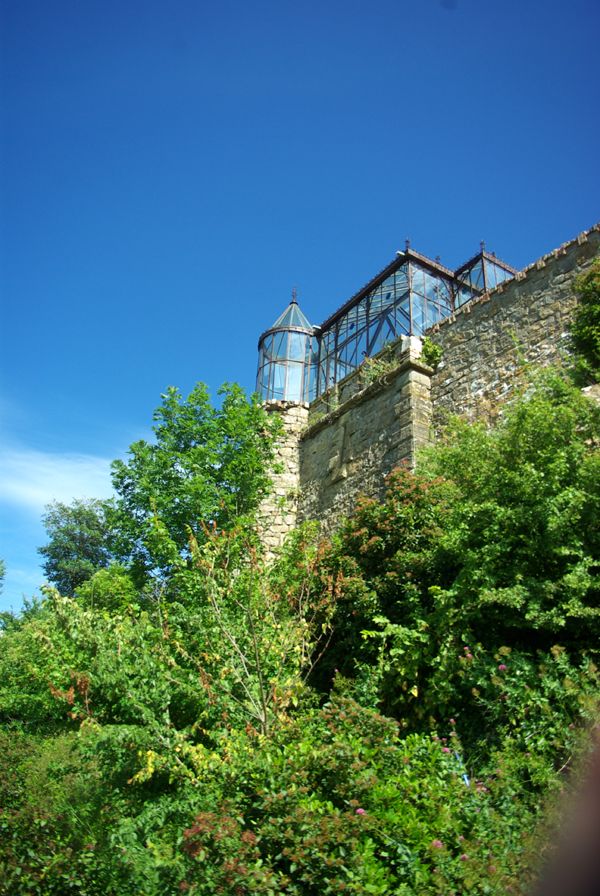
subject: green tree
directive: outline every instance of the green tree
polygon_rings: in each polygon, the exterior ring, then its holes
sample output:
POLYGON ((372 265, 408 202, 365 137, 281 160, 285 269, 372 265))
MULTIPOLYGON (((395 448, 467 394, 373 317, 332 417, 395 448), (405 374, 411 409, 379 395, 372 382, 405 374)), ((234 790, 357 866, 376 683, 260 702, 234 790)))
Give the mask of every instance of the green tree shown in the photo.
POLYGON ((91 577, 96 570, 108 566, 111 559, 109 544, 109 526, 107 518, 107 502, 96 500, 75 500, 70 506, 56 501, 47 507, 43 520, 49 540, 46 545, 37 549, 44 558, 42 567, 49 581, 65 595, 72 596, 77 588, 91 577))
POLYGON ((121 559, 131 561, 142 575, 154 569, 168 570, 175 559, 173 552, 161 553, 160 546, 165 544, 157 536, 157 527, 165 530, 178 552, 188 556, 190 532, 198 542, 203 541, 206 527, 229 528, 242 516, 253 514, 271 486, 270 473, 274 456, 273 441, 279 425, 276 418, 267 414, 256 397, 248 400, 239 385, 225 385, 219 391, 222 401, 220 407, 212 407, 206 385, 198 384, 185 400, 176 388, 169 388, 154 415, 155 442, 138 441, 130 447, 128 460, 113 462, 113 483, 118 496, 112 518, 113 527, 117 534, 116 549, 121 559))

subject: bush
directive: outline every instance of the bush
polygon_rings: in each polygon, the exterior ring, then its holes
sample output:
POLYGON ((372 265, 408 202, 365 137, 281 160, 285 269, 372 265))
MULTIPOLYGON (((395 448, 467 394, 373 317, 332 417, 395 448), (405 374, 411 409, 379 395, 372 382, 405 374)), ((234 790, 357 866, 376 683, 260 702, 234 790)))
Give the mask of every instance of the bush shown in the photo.
POLYGON ((576 370, 580 381, 598 381, 600 374, 600 261, 596 261, 587 273, 580 276, 576 282, 575 289, 580 301, 575 310, 573 322, 571 326, 571 334, 573 346, 579 357, 576 362, 576 370))

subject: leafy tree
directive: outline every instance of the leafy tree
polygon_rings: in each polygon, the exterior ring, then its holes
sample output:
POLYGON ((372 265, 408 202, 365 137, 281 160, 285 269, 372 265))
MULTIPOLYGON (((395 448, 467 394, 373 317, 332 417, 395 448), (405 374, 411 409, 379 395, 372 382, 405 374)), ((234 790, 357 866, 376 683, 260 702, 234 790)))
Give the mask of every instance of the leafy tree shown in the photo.
POLYGON ((5 562, 2 560, 0 560, 0 593, 2 592, 4 580, 5 572, 5 562))
POLYGON ((600 377, 600 260, 592 265, 589 271, 578 278, 575 288, 579 298, 579 302, 575 310, 573 322, 571 326, 571 335, 574 349, 580 356, 577 366, 578 374, 584 379, 595 381, 600 377))
POLYGON ((129 609, 138 609, 143 604, 147 604, 150 597, 149 593, 139 591, 126 568, 122 564, 112 563, 106 568, 98 569, 90 578, 76 589, 76 598, 86 607, 115 612, 124 612, 129 609))
POLYGON ((152 443, 140 440, 131 446, 128 460, 113 462, 113 483, 118 496, 111 520, 117 536, 116 549, 121 559, 132 561, 138 572, 145 574, 154 569, 168 570, 174 560, 174 553, 160 554, 160 530, 167 532, 177 552, 189 555, 189 536, 191 531, 197 541, 203 541, 206 526, 228 529, 242 516, 253 514, 271 486, 270 471, 274 457, 273 440, 278 428, 278 420, 267 414, 255 396, 248 401, 239 385, 225 385, 218 391, 223 401, 218 409, 211 405, 206 385, 198 384, 185 400, 175 387, 168 390, 154 415, 156 440, 152 443))
MULTIPOLYGON (((204 540, 206 527, 228 528, 244 515, 252 516, 271 485, 270 474, 274 458, 273 442, 278 430, 278 419, 269 415, 255 398, 248 400, 239 386, 227 385, 220 390, 221 406, 212 407, 206 387, 199 383, 185 400, 175 387, 168 390, 154 415, 156 440, 135 442, 130 448, 128 460, 112 463, 113 483, 118 497, 113 501, 76 501, 70 506, 58 503, 49 506, 43 520, 50 540, 39 551, 45 559, 43 567, 49 581, 65 595, 72 596, 92 576, 118 558, 122 565, 113 575, 129 574, 140 588, 153 570, 167 574, 180 555, 189 556, 189 538, 191 533, 198 543, 204 540)), ((96 601, 102 591, 109 603, 106 575, 100 588, 100 579, 95 580, 96 601)), ((85 595, 93 599, 88 588, 85 595)))
POLYGON ((47 507, 43 520, 49 540, 47 544, 37 550, 45 559, 42 567, 49 581, 65 595, 72 596, 77 588, 91 577, 96 570, 107 566, 111 559, 109 544, 109 526, 107 518, 108 503, 98 500, 75 500, 70 506, 56 501, 47 507))
POLYGON ((316 568, 320 555, 295 539, 296 547, 301 548, 302 568, 298 569, 298 557, 284 556, 275 570, 267 569, 260 557, 260 552, 243 531, 234 530, 228 533, 213 532, 203 546, 192 541, 193 568, 178 578, 177 586, 192 589, 201 614, 199 618, 206 646, 202 653, 203 674, 215 693, 221 688, 226 692, 229 705, 224 706, 230 719, 255 727, 261 735, 268 735, 273 725, 286 716, 291 706, 296 705, 302 695, 304 682, 327 644, 336 596, 335 582, 327 588, 316 588, 316 568), (283 582, 289 575, 294 579, 292 588, 283 582))

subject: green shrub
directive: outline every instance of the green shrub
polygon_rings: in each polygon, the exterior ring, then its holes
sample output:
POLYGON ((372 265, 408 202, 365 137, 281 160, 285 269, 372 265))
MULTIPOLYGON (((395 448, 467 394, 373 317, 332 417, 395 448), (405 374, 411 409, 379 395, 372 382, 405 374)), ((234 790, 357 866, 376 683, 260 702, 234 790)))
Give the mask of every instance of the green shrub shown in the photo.
POLYGON ((589 271, 579 277, 575 285, 575 290, 578 295, 579 301, 574 313, 574 318, 571 327, 571 336, 574 349, 579 356, 576 363, 576 370, 581 380, 598 381, 600 374, 600 261, 596 261, 592 266, 589 271))
POLYGON ((443 355, 443 348, 439 345, 433 342, 430 337, 425 336, 422 341, 421 359, 435 371, 441 362, 443 355))

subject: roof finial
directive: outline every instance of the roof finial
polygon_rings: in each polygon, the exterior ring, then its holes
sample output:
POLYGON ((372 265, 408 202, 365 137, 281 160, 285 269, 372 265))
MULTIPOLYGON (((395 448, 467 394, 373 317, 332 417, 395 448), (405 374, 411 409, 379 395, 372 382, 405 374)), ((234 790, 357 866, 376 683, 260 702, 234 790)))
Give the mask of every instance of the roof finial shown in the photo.
POLYGON ((295 286, 292 289, 292 294, 291 292, 292 298, 291 303, 293 304, 297 304, 297 290, 295 286))
POLYGON ((480 242, 480 248, 481 252, 484 252, 485 250, 485 242, 486 241, 482 240, 480 242))
POLYGON ((405 251, 409 251, 410 249, 411 241, 410 243, 410 238, 406 238, 405 243, 405 251))

